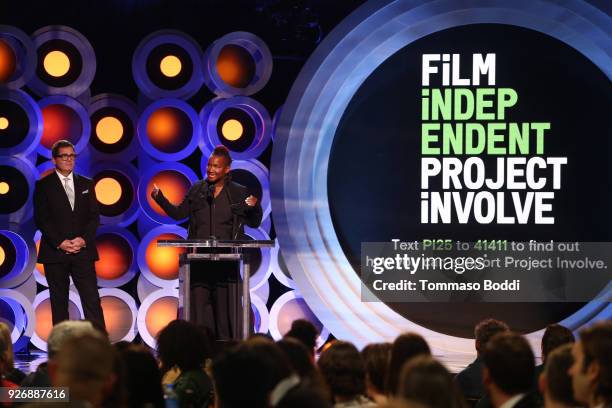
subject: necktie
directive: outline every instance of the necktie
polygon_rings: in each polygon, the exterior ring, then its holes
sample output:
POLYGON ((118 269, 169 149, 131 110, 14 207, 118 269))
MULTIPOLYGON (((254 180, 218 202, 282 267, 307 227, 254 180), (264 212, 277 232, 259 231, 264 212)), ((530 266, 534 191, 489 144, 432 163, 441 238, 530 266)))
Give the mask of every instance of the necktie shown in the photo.
POLYGON ((64 177, 64 185, 67 196, 72 210, 74 210, 74 201, 75 199, 74 192, 70 184, 70 179, 66 177, 65 179, 64 177))

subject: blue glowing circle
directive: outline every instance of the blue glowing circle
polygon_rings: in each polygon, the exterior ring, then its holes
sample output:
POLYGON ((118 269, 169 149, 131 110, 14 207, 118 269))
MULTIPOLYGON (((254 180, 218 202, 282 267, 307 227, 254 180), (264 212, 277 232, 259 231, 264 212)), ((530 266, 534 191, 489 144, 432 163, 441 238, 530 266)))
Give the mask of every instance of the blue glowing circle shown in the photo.
POLYGON ((176 224, 185 220, 181 220, 177 221, 166 215, 159 214, 153 209, 149 203, 149 193, 148 186, 152 178, 159 173, 163 171, 171 171, 187 178, 192 186, 199 178, 192 169, 181 163, 168 163, 159 163, 149 168, 141 175, 137 195, 140 206, 145 214, 152 220, 158 223, 165 224, 176 224))
POLYGON ((0 214, 0 224, 10 223, 23 224, 32 217, 33 211, 33 207, 32 200, 35 183, 38 178, 38 173, 36 169, 30 162, 20 158, 19 156, 14 156, 12 157, 0 157, 0 163, 3 165, 15 168, 22 174, 27 183, 28 195, 24 205, 12 213, 4 214, 0 214))
POLYGON ((12 90, 0 88, 0 100, 7 100, 15 103, 21 108, 27 117, 28 123, 28 131, 22 140, 17 144, 13 146, 0 148, 0 156, 9 156, 19 154, 24 156, 30 154, 38 146, 42 134, 43 126, 42 113, 37 103, 27 94, 20 90, 12 90))
MULTIPOLYGON (((79 120, 81 128, 81 132, 77 136, 77 140, 71 140, 75 147, 75 151, 77 154, 82 152, 88 144, 91 130, 91 124, 89 119, 89 115, 85 107, 77 100, 71 97, 63 95, 53 95, 44 98, 38 101, 41 112, 48 106, 53 105, 64 105, 73 111, 77 116, 79 120)), ((40 155, 50 159, 52 156, 51 149, 46 147, 42 144, 39 144, 36 148, 36 150, 40 155)))
MULTIPOLYGON (((275 301, 270 310, 269 317, 269 328, 271 336, 276 340, 282 339, 286 333, 283 331, 281 326, 285 326, 286 330, 295 319, 308 319, 316 326, 321 322, 317 322, 308 306, 301 295, 294 289, 283 294, 275 301), (300 312, 297 314, 292 314, 287 311, 289 305, 295 305, 300 312)), ((330 332, 323 326, 317 339, 317 348, 321 347, 327 340, 330 332)))
POLYGON ((192 96, 200 89, 204 81, 202 66, 202 51, 198 43, 190 36, 182 32, 174 30, 160 30, 150 34, 141 41, 133 55, 132 62, 132 73, 136 84, 142 93, 152 99, 169 98, 189 99, 192 96), (155 48, 167 44, 172 44, 181 48, 186 52, 190 59, 190 63, 193 64, 191 77, 184 85, 176 89, 164 89, 155 84, 148 75, 147 70, 147 60, 150 54, 155 48))
POLYGON ((230 108, 236 108, 246 113, 253 122, 255 126, 255 134, 251 143, 248 148, 240 152, 230 150, 231 158, 238 160, 244 160, 256 158, 265 150, 271 140, 271 120, 269 114, 264 106, 255 100, 251 98, 243 96, 238 96, 227 99, 217 98, 212 100, 203 107, 199 115, 204 127, 204 136, 200 144, 200 148, 204 156, 208 157, 213 150, 215 146, 223 144, 220 136, 217 130, 218 121, 224 111, 230 108))
POLYGON ((137 331, 136 324, 138 312, 138 308, 134 299, 134 298, 124 291, 119 289, 113 288, 103 288, 99 290, 99 295, 101 300, 106 297, 113 297, 118 299, 122 301, 127 307, 131 313, 130 319, 131 321, 130 326, 123 337, 119 339, 113 339, 113 342, 124 341, 131 342, 136 337, 137 331))
POLYGON ((149 309, 157 300, 164 298, 179 298, 178 289, 172 288, 164 288, 151 293, 143 300, 138 310, 137 323, 138 332, 145 343, 151 348, 155 349, 157 343, 155 337, 155 335, 150 333, 147 327, 146 320, 149 309))
POLYGON ((11 333, 11 338, 16 352, 28 344, 33 334, 36 321, 34 314, 34 309, 31 303, 24 295, 17 291, 9 289, 0 289, 0 298, 9 305, 12 310, 14 319, 13 324, 13 329, 11 333))
MULTIPOLYGON (((84 319, 84 314, 80 297, 77 293, 72 290, 68 290, 69 303, 73 304, 76 308, 79 314, 79 319, 84 319)), ((38 293, 35 298, 32 304, 33 317, 35 317, 35 313, 37 308, 41 303, 50 298, 49 290, 47 289, 43 291, 38 293)), ((41 350, 47 351, 47 341, 43 339, 34 331, 33 332, 30 339, 32 344, 41 350)))
POLYGON ((137 254, 137 262, 142 275, 151 283, 161 288, 176 288, 178 285, 178 279, 164 279, 157 276, 150 270, 146 260, 146 254, 149 244, 163 234, 173 234, 178 236, 183 239, 187 239, 187 232, 184 228, 174 225, 163 225, 153 229, 143 236, 138 247, 137 254))
POLYGON ((17 63, 16 71, 10 81, 4 83, 4 86, 9 89, 18 89, 22 87, 31 79, 34 74, 36 66, 36 50, 31 38, 23 31, 13 26, 4 25, 0 25, 0 38, 9 43, 16 55, 17 63))
MULTIPOLYGON (((137 126, 138 116, 136 104, 127 98, 120 95, 110 94, 100 94, 91 98, 88 111, 90 116, 105 108, 111 108, 116 109, 124 113, 127 118, 129 118, 133 131, 129 136, 132 140, 120 152, 106 153, 99 150, 92 144, 92 151, 100 158, 108 160, 116 160, 118 159, 126 161, 132 160, 138 152, 140 147, 137 135, 137 126)), ((92 122, 92 137, 95 132, 94 124, 92 122)), ((126 138, 126 135, 121 136, 126 138)), ((90 136, 90 143, 92 138, 90 136)))
POLYGON ((106 162, 96 162, 91 168, 90 172, 94 177, 99 173, 106 170, 116 171, 127 178, 133 191, 133 196, 129 206, 123 213, 113 216, 105 216, 101 214, 100 215, 101 224, 115 224, 121 227, 126 227, 136 220, 139 214, 140 205, 137 198, 138 184, 138 172, 129 162, 108 161, 106 162))
POLYGON ((28 263, 30 255, 28 246, 25 240, 18 234, 12 231, 6 230, 0 230, 0 234, 8 238, 13 247, 12 249, 15 253, 15 260, 11 269, 2 279, 2 286, 14 288, 22 284, 29 276, 31 271, 26 271, 26 267, 28 263))
POLYGON ((138 240, 129 230, 113 225, 107 225, 100 227, 97 231, 96 236, 99 236, 107 234, 112 234, 118 236, 128 243, 132 255, 131 262, 127 270, 123 275, 116 279, 111 280, 107 280, 100 277, 97 277, 98 285, 103 288, 114 288, 122 286, 134 278, 134 277, 139 271, 137 260, 138 240))
POLYGON ((204 74, 204 82, 209 89, 218 96, 227 97, 238 95, 251 95, 262 89, 268 81, 271 75, 273 66, 273 62, 271 53, 264 41, 255 35, 247 32, 232 32, 218 39, 208 47, 204 54, 203 60, 204 74), (221 77, 217 69, 217 60, 224 47, 231 45, 239 46, 249 54, 255 64, 255 73, 246 87, 235 87, 225 82, 221 77))
POLYGON ((29 88, 40 96, 49 95, 67 95, 75 98, 84 93, 89 87, 93 81, 96 70, 96 56, 93 48, 90 42, 81 33, 70 27, 58 25, 44 27, 33 33, 32 37, 34 45, 37 49, 46 42, 54 40, 62 40, 67 42, 74 46, 81 56, 82 62, 82 66, 81 71, 76 79, 70 85, 59 87, 51 86, 35 75, 31 79, 28 83, 29 88))
POLYGON ((142 147, 146 153, 155 158, 162 161, 178 161, 183 159, 190 155, 198 145, 201 137, 202 128, 197 112, 187 103, 178 99, 161 99, 150 104, 141 115, 139 119, 137 128, 138 138, 142 147), (155 147, 151 141, 147 131, 148 122, 152 115, 159 109, 165 108, 171 108, 179 111, 186 115, 192 127, 190 137, 184 147, 174 152, 165 152, 155 147))

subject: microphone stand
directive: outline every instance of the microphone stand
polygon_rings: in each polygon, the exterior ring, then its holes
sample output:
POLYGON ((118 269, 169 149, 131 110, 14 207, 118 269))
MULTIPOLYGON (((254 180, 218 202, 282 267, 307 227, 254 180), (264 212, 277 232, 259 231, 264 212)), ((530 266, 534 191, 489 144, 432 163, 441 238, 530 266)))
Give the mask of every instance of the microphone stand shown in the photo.
POLYGON ((207 201, 209 205, 209 229, 210 237, 214 238, 215 234, 213 222, 213 215, 214 195, 215 185, 210 183, 208 183, 207 192, 207 201))

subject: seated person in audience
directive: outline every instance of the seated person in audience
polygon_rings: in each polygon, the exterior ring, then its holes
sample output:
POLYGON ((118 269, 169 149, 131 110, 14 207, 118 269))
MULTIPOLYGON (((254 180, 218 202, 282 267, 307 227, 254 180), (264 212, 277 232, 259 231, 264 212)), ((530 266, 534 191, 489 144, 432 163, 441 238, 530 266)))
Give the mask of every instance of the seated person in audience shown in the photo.
POLYGON ((490 318, 481 321, 476 325, 474 331, 475 343, 475 347, 477 355, 476 359, 456 375, 455 380, 464 396, 470 400, 476 400, 482 398, 485 392, 482 380, 482 364, 481 351, 488 341, 497 333, 509 331, 507 324, 501 321, 490 318))
POLYGON ((11 388, 18 388, 17 384, 16 384, 5 378, 5 374, 8 371, 4 368, 8 366, 8 352, 9 348, 8 343, 1 335, 0 338, 0 387, 11 388))
POLYGON ((396 338, 392 346, 388 372, 386 380, 386 394, 392 397, 397 395, 399 378, 403 365, 411 359, 419 355, 431 355, 430 349, 427 343, 423 337, 415 333, 404 333, 396 338))
POLYGON ((204 367, 206 359, 210 357, 206 335, 192 323, 184 320, 174 320, 161 330, 157 338, 157 350, 159 359, 161 363, 161 371, 162 375, 176 371, 176 375, 169 382, 166 375, 164 382, 172 384, 179 401, 180 407, 207 407, 213 400, 213 391, 212 382, 206 373, 204 367))
POLYGON ((8 326, 4 323, 0 321, 0 336, 6 345, 7 347, 6 355, 5 357, 4 378, 9 381, 16 384, 20 384, 23 379, 25 378, 25 374, 20 370, 14 367, 14 355, 13 351, 12 342, 11 332, 8 326))
POLYGON ((405 400, 418 403, 429 408, 465 408, 465 403, 449 371, 439 362, 430 356, 423 355, 416 357, 405 363, 402 369, 399 384, 399 397, 405 400))
POLYGON ((276 343, 276 344, 287 358, 293 372, 299 376, 300 380, 301 386, 308 388, 320 394, 324 400, 329 400, 329 395, 327 395, 327 389, 323 378, 312 358, 310 350, 306 348, 303 343, 296 339, 291 337, 286 337, 276 343))
POLYGON ((378 404, 386 402, 387 398, 385 394, 385 378, 387 378, 392 345, 389 343, 374 343, 366 346, 361 352, 362 357, 364 361, 366 373, 366 395, 371 399, 378 404))
POLYGON ((147 348, 141 345, 132 344, 128 343, 114 346, 124 364, 128 406, 132 408, 164 408, 165 402, 161 382, 161 375, 155 358, 147 348))
POLYGON ((569 343, 573 344, 575 340, 574 336, 571 330, 559 324, 549 324, 546 328, 541 341, 541 346, 542 364, 536 366, 536 370, 533 389, 543 404, 543 396, 540 392, 539 379, 543 371, 547 357, 552 351, 561 346, 569 343))
POLYGON ((126 406, 124 402, 118 399, 112 394, 116 392, 118 379, 115 372, 116 354, 108 339, 98 334, 94 335, 86 334, 72 337, 64 341, 56 356, 49 363, 49 374, 54 387, 68 387, 70 403, 64 406, 69 406, 121 408, 126 406))
POLYGON ((542 363, 536 367, 536 374, 539 375, 543 371, 546 360, 550 352, 563 345, 568 344, 572 344, 575 342, 575 338, 571 330, 559 324, 549 324, 546 328, 541 341, 541 347, 542 363))
POLYGON ((579 332, 579 340, 573 345, 572 352, 574 360, 569 372, 572 379, 573 397, 580 403, 591 408, 607 408, 612 406, 612 321, 605 321, 596 324, 579 332))
POLYGON ((221 353, 213 362, 212 367, 213 379, 215 386, 215 398, 216 408, 267 408, 271 407, 282 408, 324 408, 329 406, 318 394, 306 387, 301 386, 300 378, 292 369, 287 357, 273 341, 262 337, 251 339, 221 353))
POLYGON ((88 335, 104 337, 102 333, 96 329, 90 321, 81 321, 67 320, 59 323, 53 327, 47 340, 48 361, 40 364, 35 372, 29 374, 20 384, 21 387, 51 387, 51 380, 48 373, 48 363, 53 361, 64 342, 72 338, 84 335, 88 335))
POLYGON ((532 390, 533 378, 535 371, 535 360, 533 352, 528 342, 518 334, 510 332, 502 332, 492 337, 482 349, 483 383, 490 399, 491 405, 495 408, 532 408, 537 406, 537 399, 532 390))
POLYGON ((308 320, 304 319, 298 319, 293 321, 290 329, 285 335, 285 337, 291 337, 296 339, 302 343, 308 350, 314 363, 316 343, 319 333, 313 323, 308 320))
POLYGON ((348 342, 338 341, 322 352, 318 361, 318 366, 329 389, 334 404, 334 408, 346 408, 350 407, 359 408, 367 408, 376 407, 376 404, 365 396, 365 364, 359 352, 354 345, 348 342))
POLYGON ((571 351, 572 347, 570 344, 565 344, 548 353, 544 369, 539 377, 539 389, 544 398, 544 408, 566 408, 575 407, 579 405, 573 397, 571 377, 569 376, 568 371, 573 362, 571 351))

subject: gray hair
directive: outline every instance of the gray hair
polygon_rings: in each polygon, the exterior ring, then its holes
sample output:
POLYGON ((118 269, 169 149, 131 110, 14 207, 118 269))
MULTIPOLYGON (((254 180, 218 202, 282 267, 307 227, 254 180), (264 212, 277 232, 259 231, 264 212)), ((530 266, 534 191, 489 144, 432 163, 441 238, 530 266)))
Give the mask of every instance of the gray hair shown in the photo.
POLYGON ((94 327, 90 321, 76 321, 66 320, 68 321, 63 321, 53 327, 47 341, 48 353, 49 358, 53 358, 57 352, 61 349, 62 345, 69 339, 82 336, 83 335, 91 335, 97 337, 103 337, 101 333, 97 330, 94 327))

